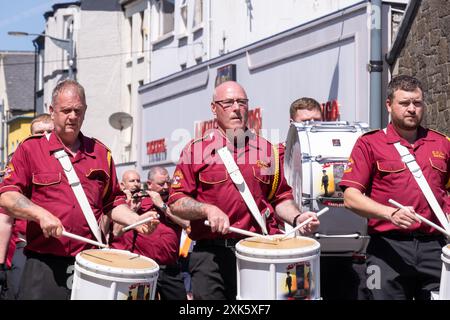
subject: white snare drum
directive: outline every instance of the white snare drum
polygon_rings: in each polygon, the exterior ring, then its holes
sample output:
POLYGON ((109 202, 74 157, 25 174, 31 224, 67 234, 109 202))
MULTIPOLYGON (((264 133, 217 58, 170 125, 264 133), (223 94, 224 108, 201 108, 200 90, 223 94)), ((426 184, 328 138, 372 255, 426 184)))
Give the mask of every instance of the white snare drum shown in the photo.
POLYGON ((337 252, 341 253, 364 252, 368 242, 367 231, 367 221, 343 207, 343 192, 338 186, 348 163, 351 152, 356 141, 360 135, 368 130, 368 125, 360 123, 350 124, 341 120, 340 122, 330 122, 292 123, 288 133, 285 156, 285 175, 288 183, 292 188, 296 202, 302 205, 304 210, 318 211, 325 206, 330 207, 330 212, 320 218, 321 224, 315 238, 321 243, 321 251, 327 253, 337 252))
POLYGON ((158 264, 152 259, 135 254, 128 251, 113 249, 93 249, 80 252, 76 257, 74 277, 71 296, 71 300, 153 300, 156 292, 156 286, 159 270, 158 264))
POLYGON ((320 299, 320 245, 316 240, 305 237, 288 238, 282 241, 274 241, 253 237, 238 242, 236 246, 237 276, 237 299, 250 300, 315 300, 320 299))
POLYGON ((439 295, 439 300, 450 300, 450 245, 447 245, 442 248, 442 253, 441 258, 443 262, 441 276, 439 295))

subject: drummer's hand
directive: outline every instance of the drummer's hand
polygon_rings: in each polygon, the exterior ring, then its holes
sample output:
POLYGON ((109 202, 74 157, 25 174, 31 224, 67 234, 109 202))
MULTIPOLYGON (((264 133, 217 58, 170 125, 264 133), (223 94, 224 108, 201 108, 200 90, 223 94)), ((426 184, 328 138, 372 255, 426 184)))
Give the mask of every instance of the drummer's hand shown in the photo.
POLYGON ((43 213, 39 220, 39 223, 45 238, 47 238, 51 236, 54 237, 59 238, 62 234, 63 229, 64 229, 62 224, 60 220, 56 217, 47 211, 47 212, 43 213))
POLYGON ((148 190, 146 191, 149 196, 154 204, 156 206, 160 208, 164 205, 164 201, 163 201, 161 196, 160 193, 154 191, 148 190))
POLYGON ((229 233, 230 222, 228 217, 222 210, 217 207, 213 205, 208 205, 207 210, 207 219, 209 223, 212 232, 218 232, 222 234, 226 234, 229 233))
POLYGON ((411 227, 416 222, 420 223, 420 220, 415 216, 415 212, 413 207, 409 206, 405 208, 409 209, 408 210, 402 209, 392 208, 390 213, 389 215, 389 219, 394 225, 403 229, 407 229, 411 227))
POLYGON ((133 198, 130 190, 123 190, 126 196, 126 202, 129 207, 132 211, 137 212, 140 210, 142 202, 140 197, 133 198))
POLYGON ((305 236, 313 234, 319 227, 320 223, 316 215, 316 213, 308 211, 303 213, 297 218, 297 222, 296 225, 300 224, 306 220, 311 217, 313 217, 313 219, 307 224, 299 229, 300 234, 305 236))
POLYGON ((154 219, 146 223, 139 226, 135 227, 135 230, 143 234, 150 234, 154 232, 158 224, 159 224, 158 215, 156 211, 147 211, 147 212, 139 216, 139 219, 135 222, 137 222, 150 217, 153 217, 154 219))
POLYGON ((119 237, 124 234, 123 229, 125 226, 118 223, 113 223, 113 225, 112 232, 114 237, 119 237))

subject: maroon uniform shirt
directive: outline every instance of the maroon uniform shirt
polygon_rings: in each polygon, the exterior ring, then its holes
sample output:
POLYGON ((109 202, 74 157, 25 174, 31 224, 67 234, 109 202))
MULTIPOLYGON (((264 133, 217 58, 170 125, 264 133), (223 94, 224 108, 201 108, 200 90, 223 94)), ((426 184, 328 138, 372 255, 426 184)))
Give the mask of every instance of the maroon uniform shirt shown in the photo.
MULTIPOLYGON (((246 140, 245 146, 238 148, 234 147, 219 129, 213 129, 202 138, 189 143, 182 152, 179 163, 174 173, 169 203, 170 204, 184 197, 191 197, 200 202, 214 205, 220 208, 229 217, 231 226, 255 232, 262 233, 261 229, 253 217, 239 192, 230 177, 216 150, 226 145, 234 158, 254 198, 260 212, 263 213, 268 209, 271 215, 267 218, 269 233, 275 233, 277 229, 277 224, 274 218, 274 207, 283 201, 293 199, 292 191, 285 180, 283 165, 279 160, 279 146, 272 146, 268 141, 257 135, 251 133, 246 140)), ((210 228, 204 225, 204 220, 192 220, 191 225, 191 232, 189 236, 192 240, 223 238, 241 238, 241 236, 231 233, 224 236, 218 233, 212 233, 210 228)))
MULTIPOLYGON (((446 188, 446 184, 449 179, 450 159, 450 142, 445 136, 434 131, 419 127, 417 140, 413 147, 398 134, 390 123, 387 128, 387 135, 381 130, 366 133, 358 139, 352 151, 348 166, 340 183, 340 187, 352 187, 357 189, 379 203, 390 206, 388 199, 392 199, 406 206, 412 206, 418 214, 439 225, 439 221, 433 212, 421 190, 407 166, 403 163, 394 143, 400 141, 403 146, 407 147, 418 163, 439 204, 445 213, 450 213, 450 201, 446 188)), ((414 223, 410 229, 400 229, 387 220, 369 219, 368 226, 369 233, 385 232, 395 230, 407 233, 413 231, 418 231, 426 233, 439 233, 424 223, 414 223)))
MULTIPOLYGON (((158 210, 160 216, 159 220, 160 222, 153 233, 148 235, 140 234, 132 229, 119 237, 113 237, 111 244, 112 248, 127 250, 150 258, 154 260, 160 265, 172 265, 176 263, 178 259, 181 233, 181 227, 173 222, 162 212, 158 210)), ((141 214, 150 210, 157 210, 150 198, 143 198, 141 208, 137 213, 141 214)))
MULTIPOLYGON (((9 191, 15 191, 20 192, 36 204, 44 208, 60 219, 66 231, 91 239, 95 240, 95 236, 93 235, 60 163, 52 153, 65 147, 55 133, 51 133, 49 141, 45 136, 32 136, 23 141, 18 147, 9 165, 4 179, 0 186, 0 194, 9 191)), ((109 212, 113 207, 125 202, 117 180, 115 167, 109 151, 104 145, 93 139, 85 137, 80 132, 79 137, 81 143, 80 148, 75 157, 71 156, 70 151, 66 150, 79 179, 96 218, 100 219, 102 212, 109 212)), ((26 250, 44 254, 52 254, 58 256, 74 256, 79 252, 94 246, 62 236, 58 239, 53 237, 45 238, 38 223, 28 220, 26 236, 27 242, 26 250)))

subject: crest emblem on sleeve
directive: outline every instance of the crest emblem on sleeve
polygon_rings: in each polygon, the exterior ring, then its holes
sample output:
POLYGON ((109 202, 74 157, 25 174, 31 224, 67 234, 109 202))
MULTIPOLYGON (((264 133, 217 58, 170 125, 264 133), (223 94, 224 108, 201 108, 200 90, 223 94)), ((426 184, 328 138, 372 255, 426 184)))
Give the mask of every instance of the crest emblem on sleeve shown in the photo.
POLYGON ((14 171, 14 167, 12 163, 9 163, 6 168, 2 171, 1 172, 1 173, 3 177, 3 179, 7 179, 11 176, 14 171))
POLYGON ((182 185, 181 182, 183 179, 184 178, 182 172, 180 170, 176 170, 174 173, 171 187, 174 188, 181 188, 182 185))
POLYGON ((352 170, 352 166, 354 162, 354 160, 350 157, 346 164, 344 166, 344 173, 350 173, 352 170))

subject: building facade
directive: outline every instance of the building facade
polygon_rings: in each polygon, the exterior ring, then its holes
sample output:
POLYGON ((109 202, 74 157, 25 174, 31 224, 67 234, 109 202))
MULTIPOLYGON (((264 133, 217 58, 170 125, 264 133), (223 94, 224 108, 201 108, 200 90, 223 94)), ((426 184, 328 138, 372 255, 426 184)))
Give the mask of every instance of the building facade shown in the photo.
POLYGON ((35 65, 35 54, 31 52, 5 51, 0 53, 0 137, 1 141, 0 150, 0 159, 2 168, 6 162, 8 155, 14 152, 20 142, 25 138, 30 135, 30 124, 33 117, 35 108, 33 95, 34 89, 34 81, 33 77, 35 65))

